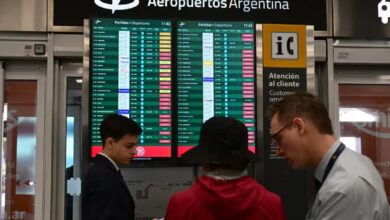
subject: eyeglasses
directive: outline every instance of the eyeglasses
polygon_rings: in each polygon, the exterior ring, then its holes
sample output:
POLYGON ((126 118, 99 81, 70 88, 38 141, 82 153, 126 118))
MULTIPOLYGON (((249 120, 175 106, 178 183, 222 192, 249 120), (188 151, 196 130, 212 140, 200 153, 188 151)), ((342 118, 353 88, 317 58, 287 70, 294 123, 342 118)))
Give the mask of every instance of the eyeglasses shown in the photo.
POLYGON ((294 122, 291 122, 287 124, 280 129, 278 131, 271 135, 272 144, 276 147, 280 145, 281 137, 281 135, 284 130, 294 124, 292 123, 294 122))

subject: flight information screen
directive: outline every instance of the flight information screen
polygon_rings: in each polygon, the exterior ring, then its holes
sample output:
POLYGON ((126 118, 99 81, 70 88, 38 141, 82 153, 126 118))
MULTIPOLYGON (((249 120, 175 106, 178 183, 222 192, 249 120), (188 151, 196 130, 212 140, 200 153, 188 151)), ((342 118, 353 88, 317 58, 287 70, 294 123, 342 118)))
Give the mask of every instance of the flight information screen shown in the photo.
POLYGON ((202 123, 213 116, 230 116, 242 121, 248 128, 249 150, 255 152, 255 130, 256 126, 255 107, 255 39, 254 24, 250 22, 210 22, 178 21, 177 28, 177 103, 178 107, 177 116, 178 152, 179 156, 191 148, 198 144, 199 133, 202 123))
POLYGON ((160 158, 171 157, 171 73, 172 69, 171 60, 171 35, 172 29, 170 21, 157 20, 109 19, 93 18, 91 22, 91 33, 90 46, 91 50, 90 73, 90 122, 91 152, 92 157, 102 150, 102 145, 99 132, 99 126, 105 115, 111 113, 117 113, 131 118, 142 127, 143 132, 139 139, 139 144, 137 148, 137 158, 160 158))

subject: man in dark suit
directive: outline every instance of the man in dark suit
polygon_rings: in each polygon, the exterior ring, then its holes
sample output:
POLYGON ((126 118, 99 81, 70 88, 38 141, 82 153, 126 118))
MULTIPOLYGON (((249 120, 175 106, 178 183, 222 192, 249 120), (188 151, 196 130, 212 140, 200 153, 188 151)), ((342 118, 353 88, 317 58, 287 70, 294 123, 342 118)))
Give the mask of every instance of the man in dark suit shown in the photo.
POLYGON ((100 133, 103 145, 103 151, 98 154, 88 171, 84 179, 82 202, 82 212, 83 220, 131 220, 135 219, 135 207, 133 199, 124 181, 117 164, 129 164, 131 160, 136 153, 136 146, 138 143, 138 137, 143 130, 132 120, 123 116, 115 114, 110 114, 105 117, 100 126, 100 133))

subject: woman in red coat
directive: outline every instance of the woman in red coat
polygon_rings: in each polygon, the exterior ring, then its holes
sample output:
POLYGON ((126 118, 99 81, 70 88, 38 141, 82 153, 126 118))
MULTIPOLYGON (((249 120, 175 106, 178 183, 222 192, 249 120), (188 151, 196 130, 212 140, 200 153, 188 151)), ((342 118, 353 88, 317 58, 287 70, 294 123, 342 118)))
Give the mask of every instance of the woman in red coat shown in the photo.
POLYGON ((254 155, 248 150, 248 134, 247 129, 243 123, 231 117, 213 117, 204 123, 201 128, 200 137, 198 146, 186 152, 183 156, 183 158, 198 164, 202 164, 202 169, 203 175, 199 177, 191 188, 174 194, 170 199, 164 220, 279 220, 285 220, 285 215, 280 197, 266 189, 254 179, 247 175, 246 170, 250 161, 254 159, 254 155))

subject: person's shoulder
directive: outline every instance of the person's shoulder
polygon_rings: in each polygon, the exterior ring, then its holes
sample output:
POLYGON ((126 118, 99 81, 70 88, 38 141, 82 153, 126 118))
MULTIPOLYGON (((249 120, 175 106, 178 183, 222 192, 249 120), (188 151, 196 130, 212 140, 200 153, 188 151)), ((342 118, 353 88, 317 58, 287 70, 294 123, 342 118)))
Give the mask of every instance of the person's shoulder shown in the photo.
POLYGON ((176 192, 170 197, 167 208, 166 207, 165 219, 186 219, 185 215, 186 216, 188 217, 189 207, 194 208, 194 204, 197 204, 195 196, 192 191, 191 187, 186 189, 176 192))
POLYGON ((261 213, 267 213, 272 216, 272 219, 285 219, 284 215, 284 211, 283 204, 281 197, 275 193, 269 190, 264 186, 256 181, 256 190, 254 190, 254 194, 252 195, 256 198, 253 198, 255 203, 255 209, 259 211, 261 213))
POLYGON ((326 181, 322 186, 318 194, 319 200, 327 200, 336 196, 341 198, 342 197, 349 197, 352 195, 357 198, 364 199, 365 195, 373 192, 374 187, 372 187, 372 184, 363 177, 353 172, 343 171, 341 173, 340 169, 339 171, 334 173, 333 175, 328 177, 326 181))
POLYGON ((87 177, 104 178, 105 178, 108 176, 114 176, 115 174, 114 170, 105 164, 105 163, 98 160, 95 160, 88 169, 87 173, 86 174, 87 177))
POLYGON ((172 209, 172 208, 176 209, 179 207, 189 206, 194 204, 194 201, 196 204, 196 197, 194 193, 193 192, 192 187, 179 191, 175 192, 170 198, 169 200, 168 209, 172 209))
POLYGON ((275 193, 269 190, 263 186, 264 185, 259 184, 258 188, 261 190, 263 195, 264 195, 264 199, 269 202, 272 201, 277 203, 281 203, 281 197, 275 193))
POLYGON ((339 161, 335 162, 349 171, 349 172, 353 171, 360 172, 368 169, 372 169, 375 168, 371 159, 366 156, 346 148, 340 157, 340 163, 339 161))
POLYGON ((246 176, 246 180, 248 183, 248 185, 253 187, 253 191, 259 199, 261 202, 265 202, 267 203, 272 202, 277 203, 281 203, 281 197, 275 193, 266 188, 265 186, 258 182, 254 179, 253 178, 248 176, 247 178, 246 176))
POLYGON ((172 197, 173 197, 177 200, 187 200, 187 199, 192 197, 194 196, 193 187, 191 187, 175 192, 172 197))
POLYGON ((333 193, 346 194, 350 191, 352 186, 353 186, 355 181, 357 181, 358 177, 355 172, 351 172, 349 166, 350 165, 345 166, 342 164, 338 164, 340 165, 335 165, 332 170, 327 177, 324 183, 323 183, 319 192, 319 195, 323 195, 328 196, 332 194, 333 193))
POLYGON ((359 181, 363 180, 372 185, 376 188, 382 186, 382 179, 370 158, 355 152, 347 148, 343 153, 340 161, 337 161, 334 168, 331 172, 330 177, 334 183, 339 185, 341 183, 349 188, 358 182, 360 185, 365 183, 359 181))
POLYGON ((377 189, 370 183, 364 179, 360 177, 355 177, 341 183, 333 182, 322 186, 317 196, 317 200, 320 201, 319 204, 326 204, 338 203, 342 206, 348 209, 355 209, 359 210, 364 213, 370 213, 379 206, 382 206, 377 204, 385 204, 387 207, 387 198, 385 193, 383 189, 377 189))

